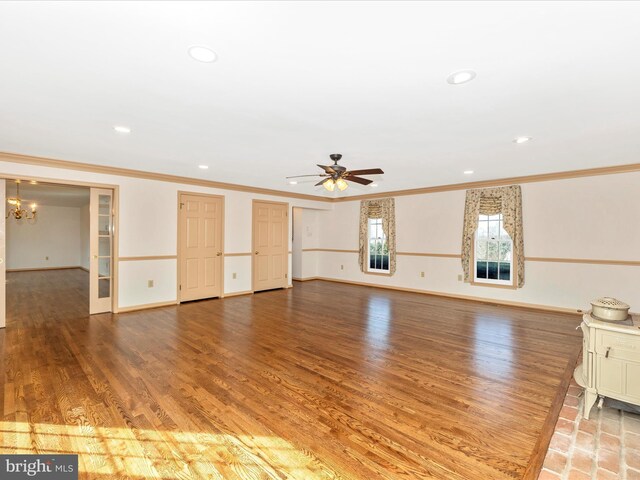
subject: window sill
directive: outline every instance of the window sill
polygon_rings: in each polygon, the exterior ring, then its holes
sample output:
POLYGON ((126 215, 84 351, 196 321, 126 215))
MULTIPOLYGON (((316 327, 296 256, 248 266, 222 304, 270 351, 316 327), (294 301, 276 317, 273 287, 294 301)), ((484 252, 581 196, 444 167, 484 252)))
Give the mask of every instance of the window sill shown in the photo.
POLYGON ((391 276, 393 275, 389 272, 378 272, 366 271, 362 272, 368 275, 383 276, 391 276))
POLYGON ((469 281, 471 285, 480 286, 484 286, 493 288, 512 289, 514 290, 518 288, 515 284, 501 284, 486 282, 469 281))

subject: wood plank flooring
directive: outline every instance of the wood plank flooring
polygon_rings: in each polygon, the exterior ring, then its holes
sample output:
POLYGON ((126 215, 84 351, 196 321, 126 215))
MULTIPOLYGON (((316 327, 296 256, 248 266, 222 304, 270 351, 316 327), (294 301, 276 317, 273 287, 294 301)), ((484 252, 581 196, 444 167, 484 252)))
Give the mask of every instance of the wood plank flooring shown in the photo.
POLYGON ((575 360, 580 344, 578 317, 319 281, 295 283, 295 288, 117 315, 88 316, 88 274, 80 270, 8 273, 8 328, 0 331, 1 413, 1 449, 3 453, 79 453, 81 478, 246 479, 507 479, 522 478, 535 451, 538 438, 567 365, 575 360))

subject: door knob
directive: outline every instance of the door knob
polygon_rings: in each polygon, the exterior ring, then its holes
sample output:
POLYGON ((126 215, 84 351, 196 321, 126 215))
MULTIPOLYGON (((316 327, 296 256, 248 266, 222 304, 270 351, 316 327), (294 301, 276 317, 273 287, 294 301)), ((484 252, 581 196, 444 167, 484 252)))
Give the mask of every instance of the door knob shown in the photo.
POLYGON ((222 254, 222 252, 217 252, 216 256, 221 256, 222 254))
POLYGON ((93 255, 93 258, 96 259, 98 258, 98 255, 93 255))
POLYGON ((260 253, 257 251, 255 251, 255 255, 258 255, 260 253))

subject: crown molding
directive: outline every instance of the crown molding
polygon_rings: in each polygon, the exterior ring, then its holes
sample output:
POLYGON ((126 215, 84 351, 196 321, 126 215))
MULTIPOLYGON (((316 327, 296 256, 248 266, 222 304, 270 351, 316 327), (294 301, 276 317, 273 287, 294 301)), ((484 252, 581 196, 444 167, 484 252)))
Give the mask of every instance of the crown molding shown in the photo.
POLYGON ((392 191, 342 197, 326 197, 310 194, 306 194, 206 180, 188 177, 115 167, 26 155, 8 152, 0 152, 0 161, 10 162, 97 173, 200 186, 219 189, 245 192, 315 201, 331 203, 336 202, 345 202, 369 199, 426 194, 469 189, 551 181, 593 176, 627 173, 640 171, 640 163, 540 174, 444 185, 392 191))
POLYGON ((415 195, 481 188, 493 187, 517 184, 543 182, 593 176, 627 173, 640 171, 640 163, 594 168, 523 176, 511 177, 499 179, 443 185, 438 186, 382 192, 374 194, 357 195, 348 197, 333 198, 332 202, 342 202, 391 197, 415 195))
POLYGON ((174 183, 200 186, 219 189, 246 192, 324 202, 333 202, 332 198, 323 197, 315 195, 306 194, 256 187, 200 179, 124 168, 90 164, 79 162, 32 156, 0 151, 0 161, 42 166, 95 173, 130 177, 174 183))

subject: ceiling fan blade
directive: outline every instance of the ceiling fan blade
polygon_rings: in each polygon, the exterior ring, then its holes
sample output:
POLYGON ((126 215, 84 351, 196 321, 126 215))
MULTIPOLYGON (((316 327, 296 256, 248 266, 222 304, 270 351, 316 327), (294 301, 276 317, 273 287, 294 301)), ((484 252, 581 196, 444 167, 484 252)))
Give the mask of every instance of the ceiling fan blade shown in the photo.
POLYGON ((368 185, 372 183, 373 181, 371 180, 355 176, 346 176, 345 175, 344 180, 350 181, 364 185, 368 185))
POLYGON ((352 170, 345 173, 347 173, 351 175, 369 175, 380 174, 384 174, 383 170, 379 168, 373 168, 375 169, 370 169, 352 170))
POLYGON ((323 169, 324 169, 325 172, 329 174, 334 174, 337 172, 331 167, 333 166, 325 166, 318 164, 316 165, 323 169))
POLYGON ((330 179, 324 179, 322 180, 314 185, 314 186, 318 186, 323 184, 328 180, 330 179))
POLYGON ((310 175, 304 175, 290 176, 284 177, 288 179, 291 178, 310 177, 323 177, 330 176, 327 174, 312 174, 310 175))

